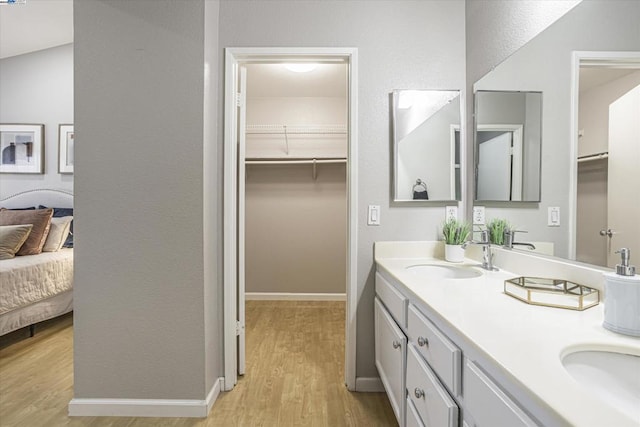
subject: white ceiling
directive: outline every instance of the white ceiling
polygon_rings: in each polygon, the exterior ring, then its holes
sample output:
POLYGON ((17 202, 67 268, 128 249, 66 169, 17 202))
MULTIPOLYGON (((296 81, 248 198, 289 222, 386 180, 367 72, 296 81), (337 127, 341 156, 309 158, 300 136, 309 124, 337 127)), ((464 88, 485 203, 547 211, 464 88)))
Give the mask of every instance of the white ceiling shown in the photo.
POLYGON ((26 4, 0 4, 0 58, 4 58, 40 50, 73 42, 73 0, 26 0, 26 4))
POLYGON ((347 68, 345 64, 317 64, 314 70, 307 72, 294 72, 289 70, 282 64, 247 64, 247 94, 251 97, 268 97, 272 96, 289 97, 347 97, 347 68))
POLYGON ((591 67, 581 67, 580 72, 579 91, 584 92, 605 84, 617 79, 621 78, 631 73, 637 72, 640 68, 640 64, 635 68, 619 68, 597 67, 589 68, 591 67))

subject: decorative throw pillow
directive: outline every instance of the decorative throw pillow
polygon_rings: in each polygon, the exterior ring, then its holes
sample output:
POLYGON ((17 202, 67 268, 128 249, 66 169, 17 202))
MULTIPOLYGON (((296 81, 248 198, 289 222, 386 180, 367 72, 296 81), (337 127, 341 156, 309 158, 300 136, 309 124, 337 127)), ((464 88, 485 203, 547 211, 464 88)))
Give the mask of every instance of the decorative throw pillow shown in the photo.
POLYGON ((17 256, 26 255, 32 255, 41 253, 44 244, 50 227, 51 220, 53 213, 53 209, 19 210, 14 210, 0 209, 0 225, 8 225, 31 224, 33 225, 31 232, 22 246, 16 254, 17 256))
POLYGON ((69 233, 71 222, 73 218, 72 216, 58 218, 54 217, 51 220, 51 224, 49 232, 42 250, 44 252, 54 252, 58 251, 62 248, 69 233))
MULTIPOLYGON (((59 208, 53 207, 54 211, 53 217, 61 217, 72 216, 74 215, 73 208, 59 208)), ((71 221, 70 230, 66 240, 63 245, 63 247, 68 248, 73 248, 74 245, 73 240, 73 221, 71 221)), ((48 207, 39 204, 39 209, 45 209, 48 207)))
POLYGON ((28 237, 33 226, 32 224, 23 224, 21 225, 12 225, 0 226, 0 260, 13 259, 16 254, 28 237))

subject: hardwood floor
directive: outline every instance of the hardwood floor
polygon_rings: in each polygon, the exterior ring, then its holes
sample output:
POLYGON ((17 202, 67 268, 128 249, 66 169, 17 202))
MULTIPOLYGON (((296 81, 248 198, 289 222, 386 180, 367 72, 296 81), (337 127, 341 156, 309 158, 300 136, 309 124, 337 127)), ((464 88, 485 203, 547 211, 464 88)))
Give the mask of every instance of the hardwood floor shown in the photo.
POLYGON ((250 301, 246 303, 247 372, 231 392, 220 394, 207 419, 181 418, 67 417, 67 405, 73 394, 72 342, 73 338, 72 317, 67 315, 38 327, 35 337, 22 339, 19 332, 0 338, 0 426, 42 426, 139 427, 174 426, 195 427, 220 426, 397 426, 396 421, 386 395, 382 393, 349 393, 344 385, 344 302, 250 301))

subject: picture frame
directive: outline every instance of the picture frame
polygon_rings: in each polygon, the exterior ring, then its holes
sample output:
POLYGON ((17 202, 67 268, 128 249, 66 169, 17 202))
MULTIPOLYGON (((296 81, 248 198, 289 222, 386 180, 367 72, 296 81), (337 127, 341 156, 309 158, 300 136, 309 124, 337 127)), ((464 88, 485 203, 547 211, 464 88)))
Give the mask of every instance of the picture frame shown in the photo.
POLYGON ((59 124, 58 141, 58 172, 61 174, 74 174, 74 124, 59 124))
POLYGON ((44 124, 0 124, 0 173, 7 174, 44 174, 44 153, 44 124))

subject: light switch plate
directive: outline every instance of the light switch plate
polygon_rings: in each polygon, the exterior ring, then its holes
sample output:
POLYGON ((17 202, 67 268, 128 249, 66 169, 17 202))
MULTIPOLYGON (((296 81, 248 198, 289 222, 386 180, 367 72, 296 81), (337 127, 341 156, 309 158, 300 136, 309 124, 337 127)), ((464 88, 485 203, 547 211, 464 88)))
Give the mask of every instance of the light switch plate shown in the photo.
POLYGON ((548 226, 552 226, 556 227, 560 226, 560 208, 558 207, 548 207, 548 226))
POLYGON ((452 219, 457 219, 458 210, 457 206, 446 206, 445 211, 445 221, 448 221, 452 219))
POLYGON ((483 206, 474 206, 473 209, 473 225, 484 225, 485 223, 485 207, 483 206))
POLYGON ((378 205, 369 205, 368 208, 367 224, 370 225, 380 225, 380 206, 378 205))

